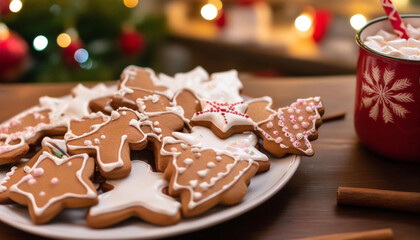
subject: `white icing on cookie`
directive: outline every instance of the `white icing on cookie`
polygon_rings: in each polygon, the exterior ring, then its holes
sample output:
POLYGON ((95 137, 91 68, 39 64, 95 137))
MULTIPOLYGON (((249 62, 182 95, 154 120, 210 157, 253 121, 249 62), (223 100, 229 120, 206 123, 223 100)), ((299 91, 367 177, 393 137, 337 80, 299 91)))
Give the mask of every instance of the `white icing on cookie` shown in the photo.
MULTIPOLYGON (((119 148, 117 161, 111 162, 106 163, 102 161, 100 151, 100 147, 106 146, 107 142, 113 140, 109 138, 102 139, 99 144, 95 145, 89 140, 84 141, 90 141, 88 145, 85 146, 71 145, 70 141, 79 139, 94 135, 101 129, 112 121, 117 121, 112 119, 112 117, 106 121, 101 124, 94 125, 91 131, 78 136, 65 135, 66 140, 68 149, 72 150, 79 149, 95 149, 97 155, 96 160, 102 170, 106 172, 109 172, 124 165, 121 155, 122 149, 127 139, 127 135, 122 135, 119 148)), ((143 125, 149 125, 154 132, 153 124, 148 118, 148 117, 131 109, 122 107, 117 110, 131 112, 135 113, 139 120, 131 119, 127 127, 131 126, 137 129, 138 132, 144 136, 143 138, 138 140, 137 142, 145 141, 148 136, 152 136, 156 138, 156 139, 160 139, 160 136, 156 135, 155 132, 144 134, 140 127, 143 125)), ((121 117, 116 110, 112 112, 116 112, 119 117, 121 117)), ((100 134, 99 137, 104 134, 100 134)))
POLYGON ((115 87, 108 87, 101 83, 90 89, 85 87, 81 84, 77 85, 72 91, 74 96, 72 97, 68 96, 60 98, 56 98, 44 96, 39 99, 39 105, 26 110, 8 120, 0 125, 0 132, 7 130, 8 127, 12 126, 18 122, 18 120, 32 113, 35 119, 40 119, 44 117, 39 113, 43 111, 48 111, 49 123, 40 123, 35 126, 26 127, 25 130, 10 134, 12 139, 17 139, 21 137, 25 140, 31 139, 33 137, 40 131, 52 129, 58 127, 67 127, 70 120, 77 119, 90 116, 89 103, 91 100, 107 96, 111 96, 115 93, 116 89, 115 87))
POLYGON ((289 139, 293 146, 288 146, 284 145, 277 135, 280 135, 279 131, 265 131, 260 127, 256 126, 256 130, 260 131, 268 141, 273 141, 278 144, 279 144, 280 148, 288 148, 293 147, 305 154, 309 156, 314 155, 314 150, 312 145, 308 138, 308 137, 316 132, 316 121, 321 118, 318 109, 323 107, 320 97, 313 97, 315 98, 298 99, 288 107, 279 108, 277 112, 273 114, 266 120, 258 122, 257 125, 265 124, 273 120, 276 115, 279 120, 274 124, 280 127, 282 136, 289 139), (284 116, 286 113, 291 114, 288 118, 284 116), (285 125, 292 125, 290 129, 285 125), (299 110, 303 108, 303 112, 299 110), (299 142, 303 139, 303 143, 299 142), (310 124, 311 123, 311 128, 309 128, 310 124))
POLYGON ((36 204, 35 197, 32 193, 26 192, 19 188, 20 184, 25 183, 23 182, 34 180, 34 176, 31 175, 34 173, 30 173, 25 176, 18 182, 10 187, 9 191, 18 193, 24 195, 29 199, 34 211, 35 215, 38 216, 42 215, 46 209, 56 202, 66 198, 89 198, 93 199, 97 197, 96 191, 92 190, 88 185, 82 178, 82 174, 89 158, 87 154, 80 154, 76 155, 66 158, 59 158, 45 151, 41 155, 36 162, 32 167, 32 169, 37 169, 38 165, 42 163, 46 159, 50 159, 58 166, 69 162, 75 158, 83 157, 83 163, 80 169, 76 173, 76 177, 86 190, 86 194, 80 194, 69 192, 63 194, 52 198, 45 204, 43 206, 39 206, 36 204))
MULTIPOLYGON (((255 102, 265 102, 267 103, 265 109, 267 111, 272 113, 270 114, 274 114, 276 113, 272 108, 271 110, 272 104, 272 98, 268 96, 263 96, 265 97, 255 98, 245 102, 249 105, 250 105, 255 102)), ((267 119, 263 120, 255 123, 257 124, 255 125, 259 125, 263 122, 267 122, 267 119)), ((269 124, 266 126, 270 128, 274 125, 266 123, 269 124), (270 125, 271 127, 269 127, 270 125)), ((272 117, 271 115, 270 117, 272 117)), ((272 120, 271 118, 270 120, 272 120)))
POLYGON ((245 102, 236 102, 234 103, 210 101, 206 100, 201 100, 202 111, 198 112, 194 114, 191 120, 194 121, 209 121, 215 125, 219 129, 224 133, 226 132, 234 126, 245 125, 254 125, 253 121, 249 117, 245 112, 248 106, 245 102))
POLYGON ((108 180, 107 183, 113 186, 113 189, 100 195, 98 204, 90 208, 89 215, 94 216, 118 211, 132 207, 140 206, 154 212, 170 216, 175 216, 179 211, 181 204, 171 197, 161 192, 169 183, 164 179, 162 173, 152 172, 151 168, 147 163, 137 160, 133 160, 131 174, 125 178, 117 180, 108 180))
POLYGON ((19 142, 15 144, 13 144, 9 143, 13 140, 12 136, 5 134, 0 134, 0 140, 3 140, 4 138, 4 142, 0 142, 0 155, 5 153, 10 152, 19 148, 25 145, 25 141, 22 136, 20 136, 14 139, 19 139, 19 142))
MULTIPOLYGON (((248 163, 246 167, 239 172, 232 181, 208 196, 203 197, 201 192, 196 191, 196 187, 200 178, 204 178, 210 170, 210 168, 203 169, 197 172, 197 179, 190 180, 188 185, 179 184, 178 180, 180 175, 179 170, 182 166, 178 166, 177 162, 177 158, 182 154, 176 151, 174 152, 171 151, 169 152, 165 150, 165 144, 171 144, 182 143, 185 141, 175 139, 171 137, 165 137, 163 140, 163 144, 160 153, 164 156, 173 156, 171 163, 175 168, 175 176, 172 184, 174 189, 177 190, 185 189, 189 191, 191 197, 188 203, 188 208, 192 209, 214 197, 218 196, 231 187, 242 177, 242 175, 250 169, 252 165, 258 165, 255 161, 251 160, 242 160, 237 157, 233 156, 228 152, 219 152, 218 155, 227 155, 233 159, 233 163, 226 165, 223 172, 219 172, 216 177, 212 177, 210 181, 205 184, 200 183, 200 186, 206 188, 202 190, 206 191, 211 188, 219 181, 230 174, 233 167, 237 165, 239 161, 245 161, 248 163)), ((192 148, 190 152, 202 152, 206 150, 216 150, 209 148, 192 148)), ((199 159, 194 161, 200 161, 199 159)))
POLYGON ((228 101, 232 102, 237 101, 242 101, 239 91, 243 86, 238 77, 238 74, 236 70, 232 70, 218 73, 214 73, 210 76, 202 67, 199 66, 189 72, 183 73, 178 73, 171 77, 164 74, 159 74, 158 84, 169 88, 168 92, 171 96, 179 90, 184 88, 193 91, 199 98, 216 100, 219 101, 228 101))
POLYGON ((208 128, 199 126, 196 126, 191 129, 191 133, 173 132, 173 136, 176 138, 184 141, 190 145, 213 149, 217 151, 226 151, 232 154, 237 155, 241 160, 250 159, 258 161, 268 161, 268 157, 264 154, 257 150, 255 147, 258 141, 258 139, 254 133, 248 132, 235 134, 225 139, 221 139, 213 133, 213 131, 208 128))
POLYGON ((10 170, 10 171, 6 173, 5 177, 0 181, 0 193, 6 191, 4 190, 8 190, 6 189, 8 188, 3 185, 6 184, 10 179, 10 178, 15 172, 18 168, 17 166, 13 166, 10 170))

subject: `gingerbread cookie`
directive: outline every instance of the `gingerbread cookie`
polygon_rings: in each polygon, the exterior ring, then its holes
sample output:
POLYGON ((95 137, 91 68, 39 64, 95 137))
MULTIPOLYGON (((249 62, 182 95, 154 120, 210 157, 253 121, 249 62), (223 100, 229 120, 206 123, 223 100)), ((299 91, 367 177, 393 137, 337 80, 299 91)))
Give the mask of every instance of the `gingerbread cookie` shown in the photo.
POLYGON ((138 217, 148 222, 159 225, 170 225, 178 222, 181 216, 179 211, 180 207, 180 203, 171 197, 166 195, 162 192, 163 188, 167 187, 168 183, 163 177, 162 173, 153 172, 151 168, 147 163, 137 160, 132 160, 132 170, 129 176, 123 179, 115 180, 109 180, 105 183, 112 186, 112 190, 106 192, 100 195, 98 204, 90 208, 86 218, 89 226, 95 228, 103 228, 117 223, 134 216, 138 217))
MULTIPOLYGON (((280 108, 274 113, 264 120, 261 120, 270 112, 269 108, 270 104, 266 104, 267 109, 262 109, 259 111, 247 112, 251 118, 256 120, 256 132, 263 140, 263 146, 265 150, 274 156, 281 157, 288 153, 310 156, 314 155, 314 150, 310 140, 314 140, 318 137, 317 129, 322 123, 321 117, 324 111, 323 105, 320 97, 313 97, 315 98, 299 99, 288 107, 280 108)), ((258 105, 267 103, 267 99, 254 99, 249 105, 258 104, 258 105)), ((251 108, 255 110, 257 108, 251 108)))
POLYGON ((254 176, 258 169, 258 163, 250 159, 244 160, 230 155, 226 153, 222 153, 209 148, 200 148, 191 146, 182 141, 169 137, 163 139, 162 155, 171 159, 169 164, 165 171, 165 177, 169 182, 168 194, 174 197, 180 197, 183 216, 188 217, 194 216, 200 214, 218 204, 222 204, 231 205, 240 202, 246 194, 250 179, 254 176))
POLYGON ((89 108, 91 112, 101 112, 107 115, 110 115, 113 110, 115 110, 111 105, 111 104, 113 97, 109 96, 105 97, 103 97, 94 99, 89 102, 89 108))
POLYGON ((39 101, 39 106, 31 108, 19 114, 11 119, 0 125, 0 134, 6 134, 11 136, 12 140, 22 137, 28 145, 37 145, 44 136, 53 136, 64 135, 67 130, 67 124, 72 119, 85 117, 90 115, 89 102, 94 98, 112 94, 116 91, 111 88, 107 88, 104 84, 99 84, 91 89, 87 88, 80 84, 72 90, 72 97, 61 98, 41 97, 39 101))
POLYGON ((191 129, 191 133, 187 133, 175 132, 172 134, 175 138, 183 141, 190 145, 195 147, 206 148, 210 148, 216 150, 214 151, 227 152, 233 156, 238 157, 242 160, 247 160, 251 159, 255 161, 259 164, 258 172, 261 172, 269 170, 270 164, 268 157, 257 149, 256 147, 258 144, 258 139, 256 135, 251 132, 247 132, 235 134, 225 139, 221 139, 214 134, 210 129, 204 127, 196 126, 191 129))
POLYGON ((152 91, 137 89, 132 89, 132 92, 123 94, 117 94, 112 98, 111 106, 116 109, 120 107, 127 107, 136 110, 143 113, 150 112, 162 112, 167 111, 167 108, 173 106, 169 98, 162 94, 157 93, 152 91))
POLYGON ((200 102, 198 98, 194 92, 188 89, 180 89, 175 95, 172 102, 175 106, 179 106, 182 110, 182 115, 184 118, 185 123, 189 123, 189 122, 195 113, 201 111, 201 106, 200 102))
POLYGON ((11 169, 6 175, 0 182, 0 204, 7 204, 12 202, 9 197, 9 187, 17 183, 20 179, 26 175, 25 171, 23 171, 24 167, 27 166, 31 168, 34 163, 38 160, 41 155, 45 152, 52 154, 52 150, 48 147, 44 147, 34 155, 29 161, 25 162, 18 163, 16 166, 11 167, 11 169))
POLYGON ((83 135, 84 134, 91 131, 96 125, 100 125, 109 120, 110 116, 108 116, 101 113, 103 112, 97 112, 99 113, 94 113, 89 116, 90 117, 85 117, 81 119, 75 119, 70 121, 68 125, 68 130, 64 137, 67 139, 74 138, 74 137, 83 135))
POLYGON ((121 108, 111 113, 111 117, 106 121, 100 124, 95 125, 91 125, 92 120, 81 121, 79 124, 85 124, 85 129, 91 130, 79 136, 69 135, 65 136, 69 154, 86 153, 96 156, 96 160, 101 173, 105 178, 112 179, 127 177, 131 170, 130 149, 140 150, 146 147, 147 143, 147 137, 139 127, 145 124, 151 125, 142 121, 145 116, 140 114, 129 108, 121 108))
POLYGON ((158 80, 153 70, 147 68, 143 68, 131 65, 124 69, 120 77, 120 81, 118 86, 119 92, 123 97, 127 93, 132 93, 134 89, 143 90, 147 90, 155 92, 159 92, 164 93, 167 89, 167 87, 158 85, 158 80))
POLYGON ((93 174, 94 168, 94 160, 86 154, 75 155, 70 157, 59 158, 47 151, 43 151, 37 158, 33 158, 34 163, 30 162, 24 167, 17 168, 13 174, 9 175, 9 182, 14 182, 9 188, 9 196, 11 200, 20 204, 28 206, 31 218, 35 224, 41 224, 49 221, 62 211, 63 208, 76 208, 90 206, 97 203, 97 193, 90 179, 93 174))
POLYGON ((269 118, 270 116, 271 115, 276 113, 277 112, 272 109, 272 98, 268 96, 263 96, 265 97, 255 98, 248 101, 247 100, 248 107, 246 111, 246 114, 251 117, 253 121, 257 123, 265 120, 269 118))
POLYGON ((41 143, 42 148, 47 148, 51 150, 51 153, 60 158, 67 157, 71 156, 69 155, 67 150, 66 141, 63 139, 58 139, 46 137, 45 136, 41 143))
POLYGON ((7 135, 13 140, 23 138, 27 144, 33 145, 38 143, 44 135, 48 135, 52 136, 57 135, 62 135, 67 131, 66 127, 62 126, 56 126, 53 122, 50 117, 51 110, 47 108, 43 107, 34 107, 30 109, 19 114, 13 118, 4 123, 0 127, 0 134, 7 135))
POLYGON ((162 158, 160 152, 162 148, 163 139, 167 137, 172 135, 173 132, 182 130, 184 126, 184 122, 182 118, 177 114, 170 112, 164 113, 158 113, 152 116, 149 116, 148 119, 153 125, 145 125, 141 126, 142 131, 148 136, 148 140, 152 144, 151 148, 153 149, 155 156, 155 166, 157 171, 164 172, 169 162, 167 158, 162 158))
POLYGON ((244 101, 232 103, 224 102, 225 103, 207 100, 201 100, 202 111, 196 112, 191 119, 190 124, 193 126, 204 126, 210 128, 218 137, 223 139, 228 137, 235 133, 238 133, 246 131, 252 131, 254 128, 254 123, 245 112, 248 106, 244 101))
POLYGON ((196 126, 192 128, 190 133, 185 133, 177 132, 171 133, 175 138, 181 140, 190 145, 195 147, 206 148, 210 148, 216 151, 223 152, 229 152, 232 156, 239 157, 240 160, 247 160, 251 159, 257 162, 259 166, 258 172, 262 172, 267 171, 270 167, 270 162, 267 156, 256 148, 258 144, 258 139, 256 135, 251 132, 247 132, 235 134, 225 139, 222 139, 216 136, 210 129, 203 127, 196 126))
POLYGON ((22 136, 14 140, 12 140, 10 136, 6 135, 0 134, 0 165, 2 165, 15 162, 20 160, 20 158, 28 152, 29 148, 28 144, 26 144, 22 136))

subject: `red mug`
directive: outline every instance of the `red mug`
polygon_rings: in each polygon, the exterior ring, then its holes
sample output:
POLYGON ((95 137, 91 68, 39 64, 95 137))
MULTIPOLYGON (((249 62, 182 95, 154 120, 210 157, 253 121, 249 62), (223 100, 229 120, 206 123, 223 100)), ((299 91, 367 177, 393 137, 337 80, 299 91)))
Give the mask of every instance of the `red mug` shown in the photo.
MULTIPOLYGON (((392 159, 408 161, 420 161, 420 61, 402 59, 382 54, 371 49, 364 44, 366 37, 374 35, 381 29, 389 32, 393 32, 391 24, 386 17, 381 17, 373 20, 366 24, 356 35, 356 40, 359 46, 359 54, 357 66, 357 80, 356 89, 354 123, 356 132, 359 138, 360 142, 375 152, 392 159)), ((402 15, 404 22, 415 27, 420 27, 420 15, 402 15)))

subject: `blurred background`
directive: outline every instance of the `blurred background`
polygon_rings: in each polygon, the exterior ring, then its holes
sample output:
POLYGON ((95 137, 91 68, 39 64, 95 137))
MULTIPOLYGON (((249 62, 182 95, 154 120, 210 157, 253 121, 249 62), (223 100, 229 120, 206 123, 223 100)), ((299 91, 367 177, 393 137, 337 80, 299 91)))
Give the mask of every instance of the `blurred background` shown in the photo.
MULTIPOLYGON (((385 14, 378 0, 183 0, 0 0, 0 82, 55 82, 78 81, 100 81, 117 79, 125 66, 132 64, 154 68, 155 71, 170 74, 190 70, 197 65, 201 65, 210 72, 221 71, 234 68, 240 71, 263 76, 291 76, 348 74, 355 73, 357 57, 357 46, 354 40, 355 32, 372 19, 385 14)), ((400 13, 420 13, 420 0, 393 0, 400 13)))

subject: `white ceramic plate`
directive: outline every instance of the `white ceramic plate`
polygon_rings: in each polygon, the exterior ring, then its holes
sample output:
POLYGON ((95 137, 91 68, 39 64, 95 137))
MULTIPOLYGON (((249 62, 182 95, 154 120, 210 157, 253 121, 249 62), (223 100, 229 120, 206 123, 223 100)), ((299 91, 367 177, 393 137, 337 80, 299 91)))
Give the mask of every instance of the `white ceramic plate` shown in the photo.
MULTIPOLYGON (((217 207, 198 217, 185 219, 175 225, 163 227, 150 224, 134 218, 109 228, 103 229, 92 229, 87 227, 84 218, 86 210, 74 209, 65 210, 50 223, 43 225, 33 225, 26 207, 15 205, 0 205, 0 221, 27 232, 39 235, 53 238, 76 239, 147 239, 173 236, 209 227, 233 218, 250 210, 258 206, 267 200, 284 187, 293 175, 300 164, 301 156, 290 155, 280 159, 271 159, 271 169, 267 172, 258 175, 252 178, 248 193, 244 199, 237 205, 226 207, 217 207)), ((0 174, 1 179, 5 174, 4 169, 0 174)))

